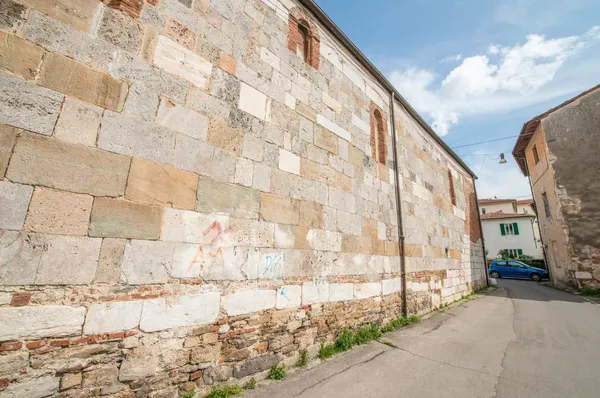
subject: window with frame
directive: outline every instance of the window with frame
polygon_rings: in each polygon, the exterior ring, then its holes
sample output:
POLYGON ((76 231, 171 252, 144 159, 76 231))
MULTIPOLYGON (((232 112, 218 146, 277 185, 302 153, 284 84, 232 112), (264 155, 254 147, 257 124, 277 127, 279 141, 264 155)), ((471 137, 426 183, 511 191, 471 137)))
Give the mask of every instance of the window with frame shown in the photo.
POLYGON ((296 51, 297 55, 301 57, 305 62, 308 62, 310 49, 310 42, 309 29, 304 21, 300 21, 298 25, 298 30, 300 37, 296 44, 297 44, 296 51))
POLYGON ((544 205, 544 209, 545 215, 547 218, 551 217, 550 207, 549 204, 546 191, 545 193, 544 191, 542 194, 542 200, 544 205))
POLYGON ((486 214, 486 209, 484 208, 480 209, 482 210, 482 214, 486 214))
POLYGON ((500 226, 501 234, 502 236, 511 235, 519 235, 519 230, 518 225, 515 221, 515 223, 501 223, 500 226))
POLYGON ((532 149, 535 164, 536 166, 539 162, 540 161, 538 152, 537 147, 535 144, 532 149))
POLYGON ((383 112, 379 106, 372 101, 371 100, 370 111, 370 142, 373 158, 376 163, 386 166, 387 164, 387 142, 388 128, 383 112))
POLYGON ((297 55, 307 64, 318 70, 320 66, 320 42, 319 31, 317 26, 308 13, 299 7, 290 8, 288 23, 288 36, 287 41, 289 50, 297 55))

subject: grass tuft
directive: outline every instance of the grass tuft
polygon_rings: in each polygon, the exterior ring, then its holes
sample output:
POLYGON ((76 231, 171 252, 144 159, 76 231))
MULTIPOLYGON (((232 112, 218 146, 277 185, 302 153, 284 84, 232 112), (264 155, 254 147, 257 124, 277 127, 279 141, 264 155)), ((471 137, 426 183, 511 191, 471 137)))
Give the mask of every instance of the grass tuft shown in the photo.
POLYGON ((272 367, 268 376, 267 377, 268 379, 277 381, 282 380, 286 377, 285 365, 283 364, 277 364, 272 367))
POLYGON ((256 388, 257 384, 255 378, 251 378, 250 380, 246 382, 243 386, 243 389, 248 390, 253 390, 256 388))
POLYGON ((585 288, 580 291, 580 295, 585 296, 600 298, 600 289, 585 288))
POLYGON ((319 353, 318 355, 321 360, 329 358, 333 356, 337 353, 337 351, 334 345, 335 344, 322 344, 320 348, 319 353))
POLYGON ((212 388, 211 392, 203 398, 229 398, 229 397, 243 394, 242 388, 238 385, 225 385, 223 386, 217 386, 212 388))
POLYGON ((195 396, 195 390, 192 390, 180 396, 180 398, 194 398, 195 396))
POLYGON ((304 367, 308 365, 309 361, 308 353, 307 350, 301 350, 299 354, 299 357, 297 363, 296 361, 296 366, 299 367, 304 367))

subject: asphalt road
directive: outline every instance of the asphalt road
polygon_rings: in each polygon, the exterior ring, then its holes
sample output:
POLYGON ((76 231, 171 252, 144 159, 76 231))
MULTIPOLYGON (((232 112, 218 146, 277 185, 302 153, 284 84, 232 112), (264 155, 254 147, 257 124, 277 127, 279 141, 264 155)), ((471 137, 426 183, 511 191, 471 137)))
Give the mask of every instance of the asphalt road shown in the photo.
POLYGON ((418 324, 387 335, 384 339, 392 343, 394 347, 375 342, 355 349, 309 369, 295 372, 284 381, 261 387, 246 396, 255 397, 600 397, 600 306, 563 292, 528 281, 501 280, 494 292, 436 314, 418 324))

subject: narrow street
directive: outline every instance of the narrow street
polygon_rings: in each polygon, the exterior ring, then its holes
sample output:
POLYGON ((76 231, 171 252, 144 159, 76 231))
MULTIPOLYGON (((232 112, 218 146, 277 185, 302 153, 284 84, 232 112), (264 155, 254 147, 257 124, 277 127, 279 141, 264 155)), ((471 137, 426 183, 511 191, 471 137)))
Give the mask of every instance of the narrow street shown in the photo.
POLYGON ((295 373, 282 382, 259 388, 246 396, 264 397, 438 397, 597 397, 600 390, 600 378, 598 374, 598 361, 600 357, 600 306, 563 292, 528 281, 499 280, 499 288, 487 295, 437 314, 413 326, 385 336, 384 340, 392 343, 393 347, 376 342, 360 347, 313 368, 295 373))

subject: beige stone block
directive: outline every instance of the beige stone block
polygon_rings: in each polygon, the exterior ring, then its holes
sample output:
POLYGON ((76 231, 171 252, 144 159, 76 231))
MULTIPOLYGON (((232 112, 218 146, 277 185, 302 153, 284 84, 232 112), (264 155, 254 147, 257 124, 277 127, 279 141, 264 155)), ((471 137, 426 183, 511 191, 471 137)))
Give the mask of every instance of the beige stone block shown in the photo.
POLYGON ((314 133, 314 144, 319 147, 328 151, 335 154, 338 154, 338 137, 334 134, 330 132, 322 126, 315 126, 314 133))
POLYGON ((377 239, 378 237, 378 224, 377 220, 370 219, 362 217, 362 235, 368 237, 377 239))
POLYGON ((232 75, 235 75, 236 65, 236 59, 232 57, 225 53, 221 52, 218 66, 222 69, 228 73, 232 75))
POLYGON ((384 241, 379 240, 375 238, 371 238, 372 254, 377 255, 385 255, 385 246, 384 241))
POLYGON ((50 53, 46 55, 43 63, 38 84, 42 86, 67 95, 75 97, 87 102, 118 112, 122 111, 128 87, 125 82, 115 79, 109 75, 91 68, 73 60, 54 53, 50 53))
POLYGON ((422 257, 423 255, 423 247, 422 245, 410 244, 405 244, 404 246, 405 256, 410 257, 422 257))
POLYGON ((38 67, 43 55, 43 49, 29 41, 20 38, 16 36, 0 32, 0 68, 5 69, 15 74, 23 76, 26 79, 34 79, 37 73, 38 67))
POLYGON ((320 165, 315 162, 305 158, 300 158, 300 175, 305 178, 315 181, 318 181, 320 178, 320 165))
POLYGON ((60 192, 37 187, 34 191, 29 207, 29 210, 25 222, 24 229, 29 231, 41 233, 65 235, 74 235, 85 236, 87 233, 91 210, 93 201, 93 197, 89 195, 60 192))
POLYGON ((398 242, 390 241, 384 241, 384 251, 386 256, 398 256, 400 251, 399 249, 398 242))
POLYGON ((121 267, 125 246, 127 242, 127 239, 108 238, 104 238, 102 242, 94 283, 118 283, 120 278, 121 267))
POLYGON ((298 201, 290 198, 263 193, 261 194, 260 217, 262 220, 274 222, 282 224, 298 224, 300 213, 298 201))
POLYGON ((372 250, 371 239, 368 237, 355 236, 347 235, 343 235, 342 240, 342 252, 353 253, 371 254, 372 250))
POLYGON ((348 158, 349 162, 359 169, 362 169, 364 166, 364 153, 354 146, 353 145, 349 145, 348 150, 348 158))
POLYGON ((316 124, 316 113, 307 105, 300 101, 297 101, 295 109, 297 113, 316 124))
POLYGON ((243 135, 241 130, 230 127, 227 121, 220 119, 212 119, 209 121, 207 142, 226 151, 231 152, 237 155, 241 154, 243 142, 243 135))
POLYGON ((3 178, 7 168, 9 162, 19 129, 14 127, 0 124, 0 178, 3 178))
POLYGON ((259 211, 259 191, 235 185, 219 182, 209 178, 200 177, 198 184, 196 210, 205 214, 222 213, 241 218, 257 219, 259 211))
POLYGON ((302 201, 300 204, 300 225, 310 227, 310 228, 321 229, 322 225, 323 215, 323 206, 314 202, 302 201))
POLYGON ((68 98, 63 105, 62 111, 59 117, 54 134, 58 139, 76 144, 81 144, 94 147, 96 144, 97 136, 101 121, 103 109, 94 105, 68 98))
POLYGON ((70 25, 81 31, 88 32, 96 13, 100 7, 100 1, 92 0, 85 1, 75 0, 21 0, 20 2, 68 25, 70 25))
POLYGON ((161 227, 163 208, 161 207, 134 203, 116 199, 96 197, 92 209, 89 231, 89 236, 138 239, 159 239, 161 227))
POLYGON ((125 194, 125 197, 130 200, 141 203, 150 204, 158 204, 162 205, 167 204, 175 208, 188 209, 194 209, 196 200, 196 191, 198 183, 198 177, 196 174, 167 165, 151 162, 133 157, 125 194))
POLYGON ((17 141, 7 173, 7 177, 13 181, 33 185, 38 185, 80 193, 85 193, 97 196, 116 196, 123 195, 125 187, 130 161, 128 157, 78 145, 71 144, 29 133, 23 131, 17 141))

